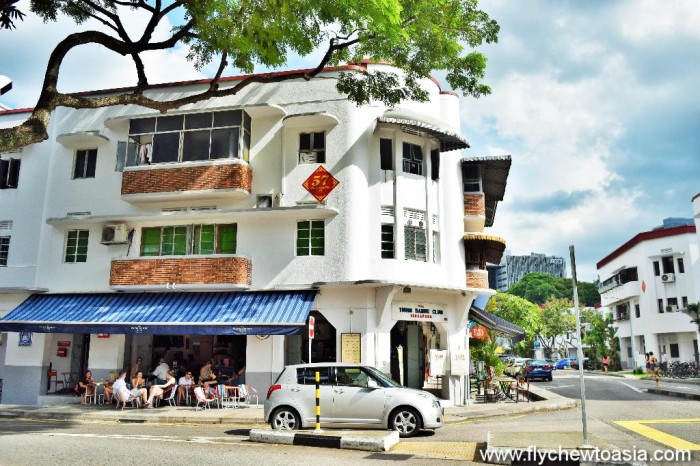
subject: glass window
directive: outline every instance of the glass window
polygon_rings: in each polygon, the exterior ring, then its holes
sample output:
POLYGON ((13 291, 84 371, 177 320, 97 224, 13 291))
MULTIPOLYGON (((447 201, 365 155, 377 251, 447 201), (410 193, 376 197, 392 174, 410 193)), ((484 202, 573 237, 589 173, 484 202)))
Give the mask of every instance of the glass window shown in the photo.
POLYGON ((166 133, 164 134, 155 134, 153 140, 151 159, 151 163, 156 163, 177 162, 179 157, 180 133, 166 133))
POLYGON ((391 259, 395 258, 394 231, 394 224, 381 224, 381 258, 386 259, 391 259))
POLYGON ((679 345, 676 343, 672 343, 669 345, 670 353, 670 357, 673 358, 679 358, 679 345))
POLYGON ((393 141, 390 139, 380 138, 380 168, 383 170, 393 170, 393 141))
POLYGON ((175 226, 144 228, 142 232, 141 255, 146 256, 173 255, 187 255, 236 254, 236 246, 237 224, 216 225, 215 224, 203 225, 175 226))
POLYGON ((640 318, 640 307, 639 303, 635 303, 635 316, 636 318, 640 318))
POLYGON ((297 383, 304 385, 315 385, 316 382, 315 373, 319 371, 319 385, 330 385, 332 381, 330 368, 326 367, 308 367, 306 368, 297 368, 297 383))
POLYGON ((654 275, 656 276, 660 276, 660 265, 658 261, 654 261, 653 263, 654 275))
POLYGON ((318 132, 316 133, 300 133, 299 138, 299 163, 325 163, 325 132, 318 132))
POLYGON ((235 254, 237 247, 237 224, 231 224, 227 225, 218 225, 218 246, 217 253, 222 254, 235 254))
POLYGON ((215 250, 215 225, 193 225, 193 254, 214 254, 215 250))
POLYGON ((0 189, 17 188, 19 176, 21 161, 20 159, 15 159, 12 158, 4 160, 0 160, 0 189))
POLYGON ((0 266, 7 266, 8 257, 9 251, 10 237, 0 237, 0 266))
POLYGON ((86 262, 88 248, 89 230, 71 230, 67 232, 65 254, 65 262, 69 263, 86 262))
POLYGON ((85 178, 95 178, 97 149, 91 149, 89 150, 80 150, 76 151, 75 157, 73 179, 85 178))
POLYGON ((677 261, 678 269, 678 273, 684 273, 684 263, 683 258, 678 258, 677 261))
POLYGON ((423 175, 423 159, 422 148, 418 145, 403 142, 403 172, 419 175, 423 175))
POLYGON ((427 261, 426 250, 426 231, 424 227, 404 226, 405 246, 405 258, 409 260, 427 261))
POLYGON ((231 111, 215 112, 214 115, 214 127, 221 127, 240 126, 242 121, 242 110, 235 110, 231 111))
POLYGON ((187 254, 187 226, 177 226, 175 227, 162 227, 161 251, 161 255, 183 255, 187 254))
POLYGON ((672 256, 662 257, 662 267, 663 273, 673 273, 674 271, 673 257, 672 256))
POLYGON ((324 255, 324 244, 325 224, 323 220, 299 221, 297 224, 297 256, 320 255, 324 255))
POLYGON ((157 121, 156 132, 162 132, 179 131, 183 129, 184 117, 183 115, 175 115, 172 116, 157 117, 157 121))
POLYGON ((688 298, 687 296, 683 296, 682 299, 682 306, 685 310, 687 308, 688 304, 688 298))
POLYGON ((193 129, 212 128, 212 113, 197 113, 185 115, 185 129, 193 129))
POLYGON ((431 154, 431 179, 435 181, 439 180, 440 158, 440 151, 437 149, 431 151, 430 156, 431 154))
POLYGON ((223 129, 216 129, 212 131, 211 138, 211 159, 226 158, 233 158, 237 157, 238 151, 238 142, 239 128, 227 128, 223 129))
POLYGON ((462 174, 463 180, 464 192, 481 192, 480 173, 480 168, 478 164, 474 163, 462 163, 462 174))
POLYGON ((664 308, 663 299, 659 299, 657 300, 658 312, 660 313, 664 313, 664 308))
POLYGON ((142 119, 138 119, 130 120, 129 125, 129 134, 140 134, 151 133, 155 132, 156 118, 144 118, 142 119))
POLYGON ((203 131, 188 131, 183 133, 183 140, 182 161, 191 161, 208 160, 209 158, 210 136, 211 130, 205 130, 203 131))
POLYGON ((160 244, 161 228, 144 228, 142 231, 142 235, 141 256, 156 256, 160 255, 160 244))

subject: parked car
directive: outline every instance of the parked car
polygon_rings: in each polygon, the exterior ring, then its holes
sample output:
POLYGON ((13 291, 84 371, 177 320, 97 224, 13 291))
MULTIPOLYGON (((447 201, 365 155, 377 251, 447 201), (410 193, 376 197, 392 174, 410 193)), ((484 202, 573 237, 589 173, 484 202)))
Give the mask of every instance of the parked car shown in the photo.
POLYGON ((543 379, 548 381, 552 381, 552 366, 545 360, 529 360, 524 363, 520 373, 526 380, 539 379, 543 379))
POLYGON ((550 358, 546 358, 545 361, 551 365, 552 370, 556 370, 556 366, 557 360, 555 359, 550 358))
MULTIPOLYGON (((591 370, 591 364, 589 358, 585 357, 584 356, 583 363, 583 368, 586 370, 591 370)), ((578 361, 577 359, 572 359, 571 364, 571 368, 573 369, 577 369, 579 368, 578 361)))
POLYGON ((504 373, 511 376, 516 376, 520 371, 524 362, 529 360, 529 358, 525 358, 515 357, 516 358, 511 358, 506 361, 504 368, 504 373))
POLYGON ((556 366, 557 369, 566 369, 572 367, 572 362, 577 362, 576 358, 564 358, 557 361, 556 366))
POLYGON ((286 366, 273 385, 269 388, 264 406, 264 420, 277 430, 291 430, 313 427, 316 421, 315 372, 320 374, 320 420, 322 426, 339 427, 364 427, 396 430, 402 438, 416 435, 422 429, 437 429, 443 425, 444 410, 437 397, 425 391, 404 387, 374 367, 357 364, 331 363, 312 363, 286 366))

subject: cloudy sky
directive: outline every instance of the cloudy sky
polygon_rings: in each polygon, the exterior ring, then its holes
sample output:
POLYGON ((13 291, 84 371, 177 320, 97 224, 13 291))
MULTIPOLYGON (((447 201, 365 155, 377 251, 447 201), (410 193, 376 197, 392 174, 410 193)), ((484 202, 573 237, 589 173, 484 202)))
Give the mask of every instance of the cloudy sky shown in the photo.
MULTIPOLYGON (((700 192, 700 16, 700 3, 696 0, 621 0, 617 1, 493 0, 481 4, 501 25, 500 43, 482 49, 489 59, 486 81, 492 86, 493 94, 479 99, 462 99, 462 131, 473 145, 463 155, 512 155, 513 162, 504 201, 500 204, 492 232, 507 239, 512 254, 544 253, 569 258, 569 244, 575 244, 579 280, 593 281, 598 275, 594 264, 637 233, 659 226, 665 217, 692 217, 691 198, 700 192)), ((14 32, 0 31, 0 74, 13 78, 14 89, 0 98, 0 102, 13 108, 32 106, 37 98, 45 64, 53 46, 75 28, 67 21, 46 25, 30 15, 14 32)), ((97 47, 86 47, 69 55, 61 74, 60 89, 68 92, 134 84, 133 69, 128 61, 101 53, 97 47)), ((150 55, 145 59, 152 83, 204 77, 187 64, 183 48, 150 55)), ((294 61, 289 68, 309 66, 312 62, 294 61)), ((139 27, 138 18, 127 21, 133 27, 139 27)))

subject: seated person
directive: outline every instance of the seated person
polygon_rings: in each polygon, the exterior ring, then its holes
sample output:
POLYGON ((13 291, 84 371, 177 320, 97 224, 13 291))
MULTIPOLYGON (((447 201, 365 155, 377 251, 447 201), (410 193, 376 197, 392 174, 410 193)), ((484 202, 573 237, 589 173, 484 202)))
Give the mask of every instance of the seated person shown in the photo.
POLYGON ((194 388, 195 384, 191 371, 187 371, 184 376, 179 379, 178 383, 177 404, 180 405, 182 400, 187 398, 186 393, 194 388))
POLYGON ((128 388, 125 380, 127 373, 126 371, 121 371, 118 378, 112 386, 112 389, 118 405, 120 401, 127 401, 130 395, 134 398, 138 399, 142 402, 145 403, 147 399, 147 395, 146 388, 134 388, 130 390, 128 388))
POLYGON ((148 398, 145 404, 146 408, 154 408, 153 403, 155 398, 157 397, 162 399, 164 394, 169 387, 172 390, 176 389, 176 380, 171 370, 165 374, 166 380, 164 384, 158 384, 150 386, 150 393, 148 398))
POLYGON ((108 403, 111 403, 113 394, 113 385, 117 378, 117 374, 113 371, 112 370, 109 374, 109 380, 105 383, 104 388, 104 392, 105 398, 108 403))
POLYGON ((218 367, 217 371, 219 380, 229 383, 234 375, 234 368, 229 357, 224 357, 222 365, 218 367))
POLYGON ((93 393, 95 381, 92 377, 92 373, 89 369, 85 374, 84 377, 79 380, 78 384, 75 385, 74 390, 77 394, 83 398, 81 402, 84 404, 86 396, 91 396, 93 393))
POLYGON ((143 388, 147 388, 147 382, 143 375, 143 371, 138 371, 135 376, 131 381, 131 388, 136 388, 138 389, 143 388))
POLYGON ((241 385, 245 384, 245 364, 242 364, 240 367, 229 381, 229 384, 234 385, 241 385))
POLYGON ((216 375, 212 369, 212 364, 213 366, 211 359, 204 364, 200 371, 200 381, 199 379, 200 384, 204 385, 205 391, 207 391, 211 385, 216 385, 219 383, 216 379, 216 375))

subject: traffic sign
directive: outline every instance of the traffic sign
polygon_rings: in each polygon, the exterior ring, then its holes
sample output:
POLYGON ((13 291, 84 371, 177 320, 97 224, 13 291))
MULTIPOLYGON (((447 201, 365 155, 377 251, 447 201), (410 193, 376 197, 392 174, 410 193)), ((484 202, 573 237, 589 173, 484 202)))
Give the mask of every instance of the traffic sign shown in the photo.
POLYGON ((304 182, 302 185, 309 193, 311 193, 318 202, 322 202, 339 183, 340 182, 329 173, 323 166, 319 166, 304 182))
POLYGON ((314 332, 315 319, 313 316, 309 316, 309 339, 313 339, 315 331, 314 332))

